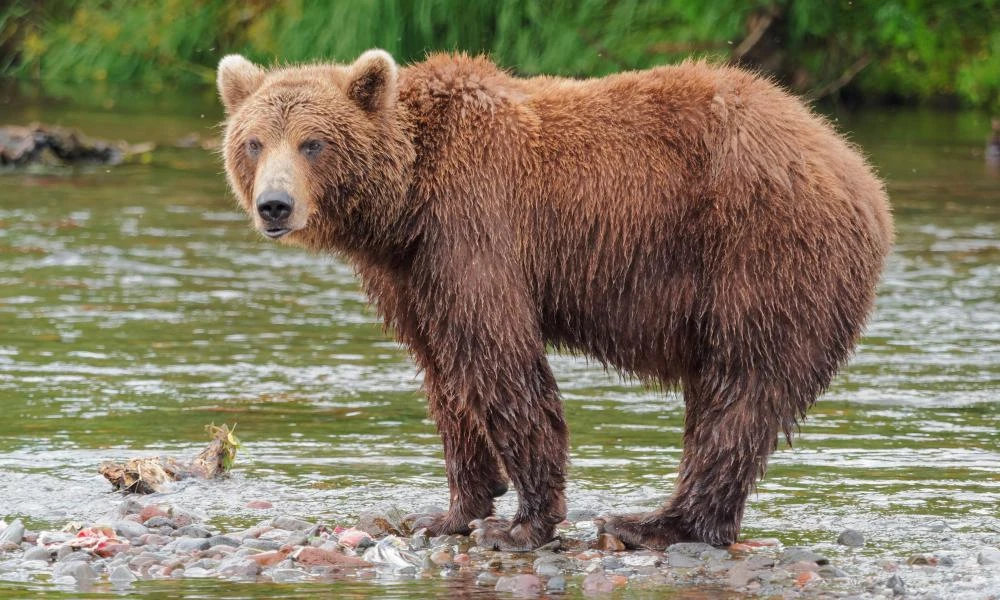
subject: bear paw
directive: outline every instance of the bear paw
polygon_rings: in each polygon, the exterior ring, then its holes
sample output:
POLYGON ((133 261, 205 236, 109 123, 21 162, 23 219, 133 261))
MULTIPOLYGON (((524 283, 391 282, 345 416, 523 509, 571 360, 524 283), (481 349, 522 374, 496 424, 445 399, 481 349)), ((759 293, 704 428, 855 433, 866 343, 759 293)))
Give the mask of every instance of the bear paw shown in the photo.
POLYGON ((504 519, 491 517, 486 519, 473 521, 470 525, 474 529, 471 536, 477 545, 485 549, 512 552, 530 552, 555 539, 553 526, 535 524, 530 522, 512 523, 504 519))
POLYGON ((606 533, 615 537, 631 549, 638 549, 643 548, 655 550, 662 550, 674 543, 692 541, 692 536, 685 535, 674 518, 664 516, 656 512, 609 516, 600 516, 594 520, 599 533, 606 533))
POLYGON ((428 535, 432 537, 436 536, 456 534, 467 535, 471 532, 470 521, 480 517, 458 514, 449 511, 437 513, 418 513, 410 514, 404 517, 404 522, 411 523, 410 528, 414 532, 425 528, 428 535))

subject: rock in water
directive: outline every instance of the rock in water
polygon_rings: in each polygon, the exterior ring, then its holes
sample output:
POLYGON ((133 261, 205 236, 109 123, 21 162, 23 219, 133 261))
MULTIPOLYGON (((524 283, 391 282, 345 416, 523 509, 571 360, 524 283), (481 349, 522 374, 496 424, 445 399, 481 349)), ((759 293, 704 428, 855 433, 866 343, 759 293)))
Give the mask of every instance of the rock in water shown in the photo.
POLYGON ((977 560, 980 565, 996 565, 1000 564, 1000 550, 993 548, 984 548, 978 555, 977 560))
POLYGON ((112 142, 90 138, 78 131, 34 123, 26 127, 20 126, 10 126, 0 127, 0 166, 23 166, 37 164, 53 166, 77 164, 119 164, 134 156, 147 154, 156 148, 152 142, 132 145, 122 141, 112 142))
POLYGON ((865 539, 862 533, 853 529, 846 529, 841 532, 837 539, 838 544, 850 547, 862 547, 865 543, 865 539))

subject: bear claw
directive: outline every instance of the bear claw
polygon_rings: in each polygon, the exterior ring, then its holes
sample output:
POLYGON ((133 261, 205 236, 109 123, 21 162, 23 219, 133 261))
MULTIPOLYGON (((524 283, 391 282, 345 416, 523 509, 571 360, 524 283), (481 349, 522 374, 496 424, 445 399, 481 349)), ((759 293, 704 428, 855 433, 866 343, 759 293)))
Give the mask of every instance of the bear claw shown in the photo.
POLYGON ((655 550, 662 550, 674 543, 686 541, 691 541, 690 536, 684 536, 679 527, 668 518, 654 512, 609 516, 603 515, 593 519, 599 533, 606 533, 618 538, 628 549, 638 549, 643 548, 655 550))
POLYGON ((529 523, 512 523, 504 519, 492 517, 473 521, 468 525, 473 529, 471 536, 477 545, 485 549, 512 552, 530 552, 547 543, 553 539, 553 534, 543 535, 540 530, 532 528, 529 523))

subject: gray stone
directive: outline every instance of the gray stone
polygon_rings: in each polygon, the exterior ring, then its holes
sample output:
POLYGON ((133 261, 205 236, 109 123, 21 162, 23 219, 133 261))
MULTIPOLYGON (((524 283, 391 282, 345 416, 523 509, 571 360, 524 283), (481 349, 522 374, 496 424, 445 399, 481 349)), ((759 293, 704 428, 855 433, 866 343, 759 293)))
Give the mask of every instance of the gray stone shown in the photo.
POLYGON ((310 529, 314 526, 314 523, 288 516, 278 516, 273 519, 270 524, 272 527, 288 531, 304 531, 310 529))
POLYGON ((307 577, 307 573, 301 569, 293 568, 275 568, 270 573, 272 580, 276 583, 289 583, 302 581, 307 577))
POLYGON ((799 562, 814 562, 819 565, 829 564, 829 560, 826 558, 808 549, 800 547, 790 547, 785 549, 778 563, 784 565, 799 562))
POLYGON ((704 564, 699 558, 692 556, 681 554, 669 554, 667 559, 668 563, 671 568, 693 568, 698 567, 704 564))
POLYGON ((602 559, 601 562, 602 567, 606 570, 614 570, 619 569, 625 566, 622 560, 616 556, 607 556, 602 559))
POLYGON ((53 577, 56 578, 67 576, 73 577, 77 582, 90 582, 97 578, 97 573, 89 563, 81 560, 74 560, 58 564, 53 571, 53 577))
POLYGON ((89 562, 93 559, 93 555, 82 551, 75 551, 68 547, 59 548, 57 555, 57 559, 61 562, 65 562, 67 563, 77 561, 89 562))
POLYGON ((25 561, 32 560, 40 560, 48 562, 52 561, 54 557, 53 551, 42 547, 37 546, 31 548, 25 552, 23 558, 25 561))
POLYGON ((904 582, 899 575, 892 575, 886 582, 885 586, 891 590, 894 596, 902 596, 906 594, 906 587, 904 582))
POLYGON ((977 555, 977 562, 981 565, 995 565, 1000 564, 1000 550, 993 548, 985 548, 977 555))
POLYGON ((863 547, 865 543, 865 536, 860 532, 853 529, 846 529, 840 533, 837 539, 838 544, 850 547, 863 547))
POLYGON ((646 567, 654 567, 663 563, 663 556, 658 554, 627 553, 623 556, 622 560, 626 566, 635 568, 646 567))
POLYGON ((137 577, 133 574, 129 568, 123 565, 120 565, 109 571, 109 580, 114 583, 128 583, 136 581, 137 577))
POLYGON ((405 528, 403 524, 406 512, 394 506, 372 508, 359 514, 359 520, 356 528, 367 533, 373 537, 380 537, 386 535, 403 535, 405 528))
POLYGON ((219 576, 230 579, 247 579, 256 578, 260 571, 260 567, 258 563, 252 560, 242 557, 234 557, 221 562, 217 570, 219 576))
POLYGON ((141 524, 127 520, 120 520, 113 523, 112 527, 117 534, 131 540, 139 537, 149 532, 148 528, 141 524))
POLYGON ((478 574, 475 581, 476 585, 486 587, 495 588, 499 577, 491 572, 485 571, 478 574))
POLYGON ((551 562, 546 562, 536 566, 535 571, 537 575, 545 577, 554 577, 562 574, 563 570, 557 563, 551 562))
POLYGON ((176 529, 171 535, 175 537, 183 537, 206 538, 212 537, 212 532, 205 526, 198 524, 192 524, 176 529))
POLYGON ((668 554, 677 555, 682 555, 694 557, 700 557, 703 553, 715 550, 715 547, 705 543, 691 542, 685 542, 681 543, 677 543, 670 546, 667 549, 668 554))
POLYGON ((550 592, 555 592, 560 593, 565 591, 566 587, 566 578, 562 575, 557 575, 549 578, 546 584, 546 590, 550 592))
POLYGON ((23 522, 19 519, 14 519, 0 534, 0 550, 14 550, 18 549, 24 537, 25 529, 23 522))
POLYGON ((234 537, 226 535, 218 535, 207 538, 211 547, 221 545, 234 547, 238 547, 241 545, 241 541, 234 537))
POLYGON ((308 544, 308 535, 304 532, 291 532, 284 540, 284 544, 294 546, 302 546, 308 544))
POLYGON ((169 518, 162 516, 155 516, 145 521, 144 526, 148 529, 157 529, 166 527, 172 530, 176 528, 175 523, 169 518))
POLYGON ((189 566, 184 569, 184 576, 187 578, 206 578, 214 576, 216 574, 214 572, 208 569, 200 567, 189 566))
POLYGON ((499 592, 507 592, 519 596, 535 596, 544 589, 541 581, 536 575, 528 574, 522 574, 511 576, 503 576, 498 579, 494 589, 499 592))
POLYGON ((179 539, 167 546, 172 546, 176 553, 192 553, 196 551, 207 550, 210 546, 209 540, 206 538, 185 537, 179 539))
POLYGON ((253 538, 245 538, 242 543, 242 547, 265 551, 275 550, 280 549, 282 545, 279 541, 253 538))
POLYGON ((955 565, 954 559, 949 556, 939 556, 939 566, 950 567, 955 565))
POLYGON ((826 579, 836 579, 847 578, 848 574, 844 571, 832 565, 825 565, 820 567, 818 571, 819 575, 826 579))

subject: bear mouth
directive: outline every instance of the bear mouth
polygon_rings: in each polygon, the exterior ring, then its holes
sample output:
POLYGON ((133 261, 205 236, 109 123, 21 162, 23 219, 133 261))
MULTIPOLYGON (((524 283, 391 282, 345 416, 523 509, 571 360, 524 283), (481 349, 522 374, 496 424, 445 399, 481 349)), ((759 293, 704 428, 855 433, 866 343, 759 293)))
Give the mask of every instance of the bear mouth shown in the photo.
POLYGON ((264 234, 272 240, 276 240, 288 234, 292 230, 289 228, 269 228, 264 230, 264 234))

